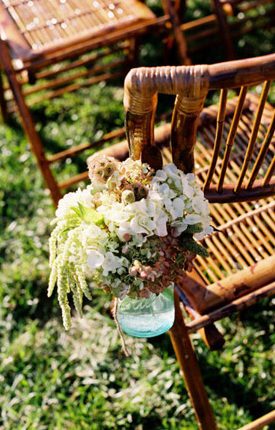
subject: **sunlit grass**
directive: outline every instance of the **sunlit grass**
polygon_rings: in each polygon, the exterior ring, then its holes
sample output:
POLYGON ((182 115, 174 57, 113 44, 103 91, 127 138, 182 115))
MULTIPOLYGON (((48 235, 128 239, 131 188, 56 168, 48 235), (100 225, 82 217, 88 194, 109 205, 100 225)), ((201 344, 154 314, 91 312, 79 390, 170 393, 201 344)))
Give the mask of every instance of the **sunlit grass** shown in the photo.
MULTIPOLYGON (((123 357, 117 333, 109 312, 109 304, 100 293, 95 292, 94 302, 86 305, 84 319, 75 318, 72 330, 68 333, 64 332, 56 299, 49 300, 46 296, 48 273, 48 250, 49 222, 55 212, 21 127, 14 118, 9 126, 0 125, 0 263, 1 267, 0 276, 0 430, 99 430, 104 429, 155 430, 196 430, 195 419, 168 336, 164 335, 150 341, 126 339, 133 356, 127 359, 123 357)), ((222 352, 210 352, 196 335, 194 341, 204 377, 221 430, 233 430, 272 408, 274 388, 272 377, 272 360, 271 347, 274 335, 271 305, 269 300, 244 312, 240 316, 225 320, 222 326, 226 339, 226 346, 222 352)), ((33 111, 48 151, 66 148, 101 136, 104 132, 123 126, 122 88, 102 85, 39 105, 33 111)), ((76 165, 69 160, 65 165, 65 175, 75 174, 79 166, 83 169, 85 157, 76 165)))

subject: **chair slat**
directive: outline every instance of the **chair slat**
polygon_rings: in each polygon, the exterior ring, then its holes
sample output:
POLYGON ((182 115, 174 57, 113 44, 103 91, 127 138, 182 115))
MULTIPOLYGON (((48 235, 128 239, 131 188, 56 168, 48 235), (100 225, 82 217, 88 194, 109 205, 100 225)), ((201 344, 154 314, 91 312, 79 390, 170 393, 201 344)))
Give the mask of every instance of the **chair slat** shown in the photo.
POLYGON ((211 238, 217 249, 219 250, 220 254, 223 258, 223 265, 226 272, 227 273, 229 273, 233 270, 231 269, 235 269, 235 263, 232 257, 226 248, 222 246, 221 242, 214 234, 211 238))
POLYGON ((267 223, 270 228, 273 235, 274 236, 275 227, 274 216, 274 211, 273 213, 273 219, 272 219, 265 213, 263 213, 263 217, 265 222, 267 223))
POLYGON ((247 91, 247 87, 242 86, 241 89, 237 106, 234 115, 226 143, 226 147, 219 179, 217 190, 220 192, 222 191, 226 170, 229 162, 229 159, 234 140, 236 134, 239 121, 240 117, 242 113, 244 103, 247 91))
POLYGON ((252 210, 254 211, 245 212, 241 215, 237 217, 235 217, 221 226, 219 227, 219 231, 223 231, 235 224, 237 224, 245 220, 247 221, 248 219, 265 211, 268 209, 274 209, 275 207, 275 202, 273 201, 272 201, 263 206, 257 207, 259 208, 252 210))
POLYGON ((230 273, 231 270, 229 265, 228 265, 226 260, 229 258, 229 254, 227 252, 227 257, 228 258, 224 258, 223 247, 221 253, 221 249, 218 245, 219 241, 217 241, 211 240, 214 238, 208 239, 210 238, 206 238, 205 241, 205 243, 208 249, 210 249, 219 263, 219 264, 222 268, 223 271, 230 273))
MULTIPOLYGON (((233 228, 232 229, 236 235, 240 238, 240 240, 244 245, 244 249, 248 250, 253 256, 254 260, 258 261, 261 257, 259 253, 257 251, 257 246, 255 250, 252 246, 251 248, 251 243, 255 243, 255 241, 253 237, 249 232, 249 231, 245 226, 244 224, 240 223, 234 223, 229 226, 233 228)), ((219 208, 222 208, 222 212, 223 214, 224 220, 227 223, 236 218, 236 214, 232 206, 230 205, 220 205, 219 208)))
MULTIPOLYGON (((221 241, 224 245, 224 248, 228 250, 232 256, 233 264, 234 268, 236 268, 236 261, 241 267, 242 268, 247 267, 247 265, 245 261, 240 253, 237 248, 234 247, 229 240, 229 238, 223 234, 222 233, 219 237, 221 241)), ((217 206, 212 205, 211 210, 211 215, 217 218, 217 206)))
MULTIPOLYGON (((73 60, 72 59, 64 65, 62 64, 59 65, 58 68, 53 68, 40 71, 34 74, 36 79, 51 79, 57 75, 61 74, 76 68, 86 66, 91 66, 99 60, 104 58, 109 55, 114 54, 121 51, 128 53, 129 49, 129 43, 130 42, 126 41, 116 46, 108 47, 99 52, 95 54, 87 55, 83 58, 83 57, 73 60)), ((26 84, 26 81, 22 82, 26 84)))
MULTIPOLYGON (((262 298, 274 295, 275 289, 275 282, 271 282, 271 283, 259 289, 239 298, 224 306, 207 314, 203 315, 199 318, 194 320, 187 324, 188 332, 192 333, 205 326, 221 319, 232 314, 233 311, 237 311, 246 308, 251 305, 257 302, 262 298)), ((247 427, 246 430, 259 429, 263 427, 247 427)), ((274 414, 271 416, 274 417, 274 414)), ((245 430, 245 428, 242 429, 245 430)))
POLYGON ((50 164, 69 158, 78 154, 84 151, 85 150, 92 148, 97 149, 95 148, 101 147, 107 142, 109 142, 114 139, 123 137, 125 134, 125 128, 121 128, 106 134, 100 139, 99 140, 86 143, 83 143, 70 148, 59 152, 54 154, 54 155, 49 156, 47 160, 49 164, 50 164))
POLYGON ((201 275, 203 269, 203 273, 204 271, 206 275, 206 281, 207 279, 209 284, 209 279, 210 279, 210 283, 218 282, 220 278, 215 272, 215 270, 213 267, 214 265, 212 259, 209 261, 197 255, 196 260, 194 264, 196 268, 197 266, 197 262, 198 262, 202 268, 202 270, 199 271, 201 275))
POLYGON ((59 183, 58 185, 60 190, 65 189, 79 182, 86 180, 88 177, 88 171, 86 171, 81 173, 69 178, 69 179, 59 183))
POLYGON ((253 210, 248 206, 245 213, 242 209, 243 209, 242 205, 237 203, 233 205, 227 204, 222 206, 229 212, 230 216, 229 220, 219 228, 220 231, 224 231, 231 226, 236 225, 243 231, 245 235, 250 241, 249 250, 253 255, 256 262, 259 258, 260 254, 265 257, 272 253, 272 248, 268 242, 270 235, 266 234, 264 236, 259 228, 257 228, 257 234, 254 230, 257 223, 255 220, 255 215, 260 214, 265 210, 269 209, 269 205, 273 206, 275 202, 270 202, 269 204, 261 206, 257 209, 253 210), (262 245, 265 244, 265 249, 259 249, 258 242, 262 245), (250 245, 252 244, 254 244, 254 250, 250 245), (234 208, 239 212, 234 212, 233 209, 234 208), (264 250, 267 249, 267 252, 264 250))
MULTIPOLYGON (((272 411, 257 419, 239 429, 240 430, 260 430, 267 425, 275 422, 275 410, 272 411)), ((262 290, 263 294, 266 290, 267 296, 272 295, 273 292, 274 294, 275 288, 275 283, 272 284, 274 285, 271 284, 267 287, 260 290, 257 293, 258 298, 261 293, 261 290, 262 290)))
POLYGON ((248 189, 252 187, 261 167, 266 154, 273 136, 275 129, 275 113, 274 111, 272 120, 269 127, 264 141, 261 147, 255 163, 252 170, 248 183, 246 187, 248 189))
POLYGON ((212 252, 215 257, 215 259, 212 258, 210 264, 208 261, 207 263, 208 267, 211 267, 218 276, 218 278, 222 278, 223 277, 223 273, 220 268, 220 267, 222 264, 222 258, 220 258, 220 254, 216 248, 215 247, 213 243, 209 240, 208 242, 206 241, 208 247, 209 245, 209 250, 212 252))
POLYGON ((71 83, 76 80, 87 77, 91 75, 96 75, 105 71, 109 71, 112 69, 120 67, 124 64, 125 65, 127 61, 126 59, 116 60, 111 62, 107 64, 97 65, 92 68, 85 70, 78 71, 67 76, 63 76, 46 82, 42 84, 29 88, 24 91, 24 96, 28 96, 37 92, 45 90, 52 89, 56 87, 64 86, 64 84, 71 83))
POLYGON ((261 95, 258 107, 253 126, 249 141, 242 168, 238 181, 234 191, 239 192, 241 188, 246 171, 253 152, 258 132, 263 111, 268 94, 270 86, 270 81, 266 81, 264 84, 261 95))
POLYGON ((275 156, 274 156, 270 165, 269 166, 269 167, 264 178, 263 184, 266 185, 269 183, 272 177, 275 170, 275 156))
POLYGON ((211 182, 218 158, 219 153, 221 145, 222 137, 223 133, 224 123, 226 112, 227 93, 228 93, 227 89, 222 89, 221 91, 220 98, 218 114, 217 119, 217 125, 214 146, 213 154, 208 174, 205 182, 204 189, 204 191, 208 189, 211 182))

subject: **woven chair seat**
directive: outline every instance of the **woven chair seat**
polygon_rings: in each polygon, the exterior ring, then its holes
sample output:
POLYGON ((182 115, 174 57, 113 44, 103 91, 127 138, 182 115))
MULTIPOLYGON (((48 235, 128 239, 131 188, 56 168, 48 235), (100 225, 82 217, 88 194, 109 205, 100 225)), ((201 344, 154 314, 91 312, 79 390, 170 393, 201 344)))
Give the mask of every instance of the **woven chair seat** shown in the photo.
POLYGON ((197 256, 194 262, 195 269, 200 279, 195 276, 195 280, 187 280, 188 275, 182 278, 180 285, 192 305, 200 314, 204 314, 226 304, 267 284, 275 283, 275 272, 269 271, 267 278, 263 271, 267 266, 275 268, 275 259, 274 250, 275 242, 274 233, 275 229, 274 216, 275 203, 273 198, 267 198, 256 203, 250 202, 219 205, 213 204, 211 210, 211 216, 220 231, 215 233, 204 241, 209 253, 209 257, 205 258, 197 256), (248 282, 238 281, 241 270, 243 278, 247 276, 248 282), (234 274, 238 274, 238 279, 234 280, 234 274), (226 282, 221 282, 226 274, 226 282), (249 215, 245 215, 245 211, 249 211, 249 215))
POLYGON ((136 0, 93 0, 89 2, 85 0, 77 2, 72 0, 0 0, 0 7, 1 25, 7 35, 14 58, 25 58, 66 45, 72 45, 82 40, 88 40, 100 36, 107 37, 110 32, 118 31, 134 24, 154 19, 155 15, 143 4, 136 0))

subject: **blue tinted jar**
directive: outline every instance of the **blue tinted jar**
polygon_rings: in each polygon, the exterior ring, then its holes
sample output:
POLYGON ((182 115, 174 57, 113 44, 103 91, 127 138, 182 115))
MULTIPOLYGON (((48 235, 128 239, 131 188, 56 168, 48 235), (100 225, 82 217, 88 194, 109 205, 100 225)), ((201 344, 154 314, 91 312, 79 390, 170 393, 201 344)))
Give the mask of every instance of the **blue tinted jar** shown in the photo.
POLYGON ((118 302, 117 318, 121 328, 126 334, 136 337, 148 338, 160 335, 170 329, 173 325, 175 316, 174 303, 174 287, 170 286, 161 293, 157 295, 152 293, 149 298, 133 299, 127 296, 118 302))

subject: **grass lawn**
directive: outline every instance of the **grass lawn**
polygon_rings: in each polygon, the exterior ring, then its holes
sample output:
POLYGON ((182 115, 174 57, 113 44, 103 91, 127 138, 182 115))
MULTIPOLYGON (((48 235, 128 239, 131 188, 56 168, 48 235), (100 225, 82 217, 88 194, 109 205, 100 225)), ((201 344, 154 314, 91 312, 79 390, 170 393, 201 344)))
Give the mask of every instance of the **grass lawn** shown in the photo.
MULTIPOLYGON (((73 329, 68 333, 64 331, 56 298, 49 300, 46 296, 48 273, 48 240, 50 229, 49 221, 55 213, 48 192, 44 190, 43 183, 27 141, 16 118, 7 126, 0 123, 0 263, 1 267, 0 276, 0 430, 94 430, 117 429, 146 430, 197 430, 193 413, 168 336, 164 335, 149 341, 127 338, 132 357, 123 358, 117 333, 109 312, 109 304, 101 293, 95 293, 94 302, 86 305, 84 319, 74 318, 73 329)), ((233 430, 271 409, 274 396, 271 347, 274 340, 271 302, 267 300, 233 318, 224 320, 221 327, 226 339, 226 347, 221 352, 209 352, 197 335, 194 340, 203 374, 221 430, 233 430)), ((48 148, 66 148, 123 125, 122 87, 103 84, 36 106, 33 111, 42 136, 48 148)), ((269 52, 271 40, 268 36, 252 43, 253 35, 239 45, 242 54, 251 42, 255 54, 269 52), (262 49, 258 53, 260 40, 262 49)), ((85 162, 83 157, 76 165, 69 159, 65 167, 65 175, 70 176, 85 162)))

